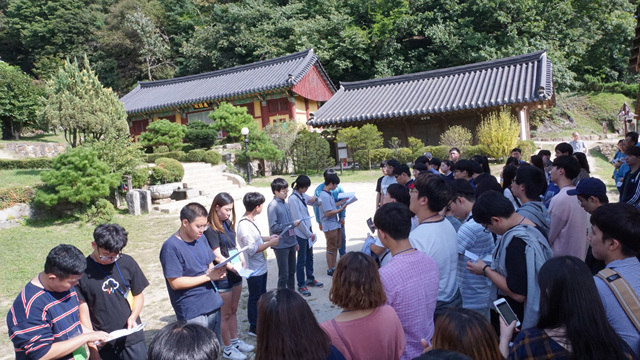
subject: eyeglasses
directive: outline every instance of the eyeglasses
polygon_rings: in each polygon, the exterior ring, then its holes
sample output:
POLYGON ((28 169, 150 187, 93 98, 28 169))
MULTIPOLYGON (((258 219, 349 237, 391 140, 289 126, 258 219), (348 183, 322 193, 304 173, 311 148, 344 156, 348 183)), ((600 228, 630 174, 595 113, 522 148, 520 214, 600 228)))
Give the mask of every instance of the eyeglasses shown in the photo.
POLYGON ((449 201, 445 208, 445 211, 449 212, 450 210, 451 212, 451 205, 453 202, 454 201, 449 201))
POLYGON ((491 232, 488 228, 489 224, 485 224, 481 225, 483 226, 483 232, 486 233, 491 233, 491 232))
POLYGON ((121 258, 122 254, 118 254, 118 255, 112 257, 104 256, 99 254, 99 256, 98 256, 101 261, 116 261, 121 258))
POLYGON ((197 229, 204 232, 205 231, 210 227, 207 225, 200 225, 195 227, 197 228, 197 229))

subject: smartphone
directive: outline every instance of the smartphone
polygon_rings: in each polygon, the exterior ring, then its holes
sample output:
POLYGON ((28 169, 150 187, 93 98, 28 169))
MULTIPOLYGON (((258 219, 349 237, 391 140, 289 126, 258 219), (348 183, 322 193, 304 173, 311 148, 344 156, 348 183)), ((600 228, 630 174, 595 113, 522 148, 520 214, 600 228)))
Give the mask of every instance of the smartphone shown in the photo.
POLYGON ((505 298, 501 298, 493 302, 496 309, 500 315, 507 325, 510 325, 515 319, 516 323, 516 327, 522 326, 517 317, 508 303, 505 298))
POLYGON ((376 229, 371 218, 368 218, 366 221, 367 224, 371 232, 374 233, 376 229))

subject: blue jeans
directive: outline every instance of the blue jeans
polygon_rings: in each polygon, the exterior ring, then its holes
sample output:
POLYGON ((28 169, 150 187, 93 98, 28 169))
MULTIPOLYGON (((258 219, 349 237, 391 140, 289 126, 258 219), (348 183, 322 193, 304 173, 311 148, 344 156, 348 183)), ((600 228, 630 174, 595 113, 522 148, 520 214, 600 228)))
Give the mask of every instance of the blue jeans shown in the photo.
POLYGON ((306 275, 308 280, 314 280, 313 271, 313 249, 309 248, 308 244, 309 240, 297 236, 298 243, 300 248, 298 252, 297 263, 296 275, 297 277, 298 287, 306 287, 305 274, 305 267, 306 269, 306 275))
POLYGON ((278 268, 278 280, 277 287, 278 289, 287 288, 295 290, 295 282, 296 260, 296 245, 287 248, 273 249, 275 254, 278 268))
POLYGON ((345 227, 343 224, 341 227, 341 245, 339 249, 339 251, 340 257, 344 256, 346 252, 346 236, 345 227))
POLYGON ((247 314, 250 325, 257 326, 257 321, 258 315, 257 304, 262 294, 266 293, 267 277, 267 273, 256 276, 252 276, 247 278, 247 282, 249 294, 247 308, 247 314))

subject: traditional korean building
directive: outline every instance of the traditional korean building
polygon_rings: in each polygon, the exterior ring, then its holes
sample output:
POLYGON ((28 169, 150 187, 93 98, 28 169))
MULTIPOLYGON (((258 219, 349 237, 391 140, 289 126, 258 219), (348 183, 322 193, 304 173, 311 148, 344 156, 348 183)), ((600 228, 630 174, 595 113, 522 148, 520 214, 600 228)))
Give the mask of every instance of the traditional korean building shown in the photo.
POLYGON ((166 119, 181 124, 186 124, 191 121, 198 120, 210 123, 208 115, 221 102, 229 102, 237 106, 244 106, 262 128, 275 121, 294 119, 301 124, 306 124, 312 112, 316 111, 320 105, 330 99, 336 90, 312 49, 272 59, 211 72, 159 81, 139 82, 136 88, 120 99, 127 112, 131 135, 138 137, 150 123, 159 119, 166 119))
POLYGON ((469 128, 473 133, 483 116, 504 106, 510 107, 520 124, 520 139, 530 139, 529 112, 535 109, 544 109, 555 105, 555 98, 551 63, 544 50, 524 55, 455 67, 378 79, 354 82, 341 82, 339 91, 321 108, 312 114, 308 124, 314 127, 337 127, 360 126, 367 123, 375 123, 386 140, 397 136, 406 146, 408 137, 415 137, 430 145, 438 144, 441 133, 454 124, 469 128))

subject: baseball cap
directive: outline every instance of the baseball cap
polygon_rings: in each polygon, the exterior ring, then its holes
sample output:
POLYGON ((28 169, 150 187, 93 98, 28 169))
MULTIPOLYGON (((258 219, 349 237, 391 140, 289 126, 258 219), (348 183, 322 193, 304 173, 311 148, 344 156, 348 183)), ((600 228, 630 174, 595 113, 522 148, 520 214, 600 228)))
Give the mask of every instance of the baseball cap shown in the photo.
POLYGON ((567 195, 586 195, 595 196, 606 195, 606 185, 599 179, 592 177, 591 177, 580 180, 577 186, 573 189, 567 191, 567 195))

